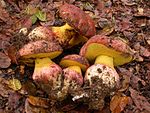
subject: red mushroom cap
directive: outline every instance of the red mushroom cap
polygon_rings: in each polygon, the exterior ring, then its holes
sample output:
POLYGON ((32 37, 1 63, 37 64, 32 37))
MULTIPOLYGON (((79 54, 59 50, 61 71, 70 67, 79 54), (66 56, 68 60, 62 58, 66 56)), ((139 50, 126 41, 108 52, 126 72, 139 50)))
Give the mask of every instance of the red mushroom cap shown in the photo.
POLYGON ((129 62, 133 60, 133 56, 134 52, 128 45, 121 40, 119 39, 113 39, 108 37, 104 35, 96 35, 94 36, 87 41, 83 46, 80 51, 80 55, 85 57, 86 58, 90 61, 94 61, 97 56, 104 55, 112 57, 114 60, 114 64, 115 66, 120 65, 122 65, 129 62))
POLYGON ((61 6, 59 11, 60 15, 66 22, 67 23, 71 26, 78 32, 84 36, 89 37, 94 36, 96 33, 95 24, 91 17, 79 8, 73 5, 65 3, 65 4, 61 6))

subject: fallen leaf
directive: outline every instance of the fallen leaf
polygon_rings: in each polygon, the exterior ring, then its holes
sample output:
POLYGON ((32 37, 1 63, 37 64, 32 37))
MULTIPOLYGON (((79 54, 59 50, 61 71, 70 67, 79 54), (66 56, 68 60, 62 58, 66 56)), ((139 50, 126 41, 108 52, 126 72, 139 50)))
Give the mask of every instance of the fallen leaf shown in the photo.
POLYGON ((21 87, 21 82, 17 79, 13 79, 15 78, 11 79, 10 78, 8 86, 12 89, 16 91, 21 89, 22 85, 21 87))
POLYGON ((129 90, 131 94, 131 97, 137 108, 142 111, 143 110, 148 110, 146 111, 150 112, 150 104, 144 96, 140 95, 140 93, 139 92, 135 90, 130 87, 129 90))
POLYGON ((131 79, 130 83, 133 88, 139 89, 139 81, 144 87, 146 85, 145 81, 140 78, 137 76, 133 75, 132 77, 131 75, 131 79))
POLYGON ((49 107, 49 100, 48 99, 39 97, 30 96, 26 99, 28 99, 28 102, 34 106, 38 107, 47 108, 49 107))
POLYGON ((46 21, 46 13, 39 10, 38 10, 35 15, 40 21, 46 21))
POLYGON ((17 52, 15 47, 14 46, 10 46, 7 50, 8 51, 6 51, 8 55, 12 62, 13 63, 19 64, 17 62, 16 54, 17 52))
POLYGON ((141 56, 150 57, 150 50, 149 50, 146 48, 142 46, 140 48, 140 54, 141 56))
POLYGON ((18 101, 22 98, 21 95, 19 93, 13 92, 14 93, 10 93, 8 99, 8 108, 12 110, 15 110, 19 105, 21 101, 18 101))
POLYGON ((0 54, 0 68, 8 68, 11 64, 11 59, 3 53, 1 51, 0 54))
POLYGON ((4 50, 10 45, 9 40, 10 42, 10 37, 9 37, 5 34, 1 34, 0 32, 0 41, 1 39, 0 44, 0 49, 4 50))
POLYGON ((110 109, 112 112, 113 113, 121 113, 121 111, 123 111, 126 106, 129 102, 130 97, 126 96, 121 96, 119 93, 118 95, 114 95, 111 100, 110 105, 110 109))
POLYGON ((37 20, 37 17, 34 15, 33 15, 30 17, 32 21, 32 24, 35 24, 37 20))
POLYGON ((6 9, 5 9, 1 7, 0 8, 0 13, 1 11, 0 16, 0 20, 4 21, 5 22, 6 22, 10 19, 9 14, 6 9))
POLYGON ((10 96, 8 95, 12 92, 15 92, 8 87, 9 82, 5 79, 1 77, 0 78, 0 94, 2 97, 6 97, 6 98, 10 96))
POLYGON ((114 31, 114 27, 112 26, 107 26, 103 28, 103 30, 98 34, 105 35, 109 35, 114 31))
POLYGON ((36 6, 35 8, 35 5, 30 4, 26 7, 25 12, 26 14, 31 15, 35 14, 37 11, 38 10, 36 6))
POLYGON ((121 75, 123 80, 121 81, 122 85, 121 89, 118 90, 122 92, 124 91, 129 87, 130 79, 132 75, 132 73, 128 70, 124 68, 118 68, 120 72, 119 71, 119 75, 121 75))
POLYGON ((28 113, 49 113, 51 112, 47 109, 42 108, 38 107, 36 107, 30 104, 28 100, 29 99, 26 99, 25 104, 25 112, 28 113))

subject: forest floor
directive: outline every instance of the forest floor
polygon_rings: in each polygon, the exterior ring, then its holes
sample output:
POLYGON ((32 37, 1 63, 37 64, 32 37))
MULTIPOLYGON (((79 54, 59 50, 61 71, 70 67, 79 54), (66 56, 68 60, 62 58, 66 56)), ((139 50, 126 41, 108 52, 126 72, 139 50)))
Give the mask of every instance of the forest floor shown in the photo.
MULTIPOLYGON (((148 0, 0 0, 0 113, 67 113, 131 113, 150 113, 150 1, 148 0), (12 44, 10 40, 13 38, 18 36, 19 31, 23 28, 27 28, 29 32, 37 26, 59 26, 63 24, 63 20, 59 16, 59 7, 65 2, 70 3, 80 8, 87 13, 92 17, 96 24, 95 26, 97 31, 97 34, 101 34, 113 37, 118 37, 124 40, 135 52, 135 59, 131 62, 122 66, 115 67, 117 71, 120 76, 121 85, 119 90, 110 100, 109 98, 105 100, 105 108, 101 111, 93 111, 88 109, 86 105, 82 104, 77 104, 68 99, 70 101, 65 101, 55 106, 51 106, 51 101, 43 91, 38 88, 32 79, 32 76, 34 67, 30 67, 22 64, 15 64, 10 61, 15 58, 13 51, 7 51, 7 48, 12 44), (37 7, 39 10, 39 18, 35 18, 35 11, 37 7)), ((64 54, 70 54, 74 53, 78 54, 81 46, 77 46, 65 51, 64 50, 64 54)), ((55 59, 57 63, 62 56, 55 59)))

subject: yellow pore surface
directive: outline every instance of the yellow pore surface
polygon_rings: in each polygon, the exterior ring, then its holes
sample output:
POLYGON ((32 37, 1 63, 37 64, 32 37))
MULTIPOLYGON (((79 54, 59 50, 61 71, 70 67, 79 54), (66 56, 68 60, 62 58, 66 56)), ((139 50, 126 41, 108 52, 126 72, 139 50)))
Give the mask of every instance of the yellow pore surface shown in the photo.
POLYGON ((97 56, 104 55, 112 57, 114 62, 113 61, 114 65, 115 66, 122 65, 129 62, 133 59, 131 55, 126 53, 119 52, 115 50, 114 50, 111 48, 109 48, 101 44, 93 43, 94 44, 90 44, 87 48, 87 50, 85 56, 89 61, 93 61, 95 60, 97 56))
POLYGON ((83 70, 81 71, 86 71, 87 67, 84 65, 76 61, 68 60, 62 60, 60 63, 61 66, 65 68, 66 67, 73 66, 77 66, 81 68, 83 70))

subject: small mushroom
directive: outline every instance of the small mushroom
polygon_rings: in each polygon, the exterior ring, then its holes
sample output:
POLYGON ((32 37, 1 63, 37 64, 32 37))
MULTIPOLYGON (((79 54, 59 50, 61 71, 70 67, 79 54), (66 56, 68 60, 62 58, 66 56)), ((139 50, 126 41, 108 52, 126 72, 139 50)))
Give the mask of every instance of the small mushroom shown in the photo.
POLYGON ((64 95, 64 99, 69 93, 71 96, 75 96, 77 91, 79 91, 81 87, 83 84, 83 78, 81 70, 84 71, 89 67, 89 63, 88 63, 87 59, 81 56, 76 54, 71 54, 73 55, 68 55, 63 58, 62 59, 60 62, 60 64, 63 68, 64 66, 63 73, 63 79, 64 77, 63 84, 62 92, 64 95))
POLYGON ((95 59, 95 64, 89 67, 86 72, 85 74, 84 81, 84 92, 81 96, 77 96, 80 98, 74 97, 74 99, 76 99, 85 98, 87 103, 88 103, 90 109, 102 109, 104 106, 104 99, 106 96, 110 96, 113 95, 116 90, 119 86, 119 76, 116 71, 114 67, 115 64, 115 66, 122 65, 129 62, 133 60, 133 52, 129 46, 121 40, 117 39, 112 39, 102 35, 96 35, 87 41, 87 43, 82 47, 80 51, 80 55, 85 57, 86 58, 90 61, 94 61, 95 59))
POLYGON ((61 85, 61 80, 62 70, 60 66, 54 63, 51 59, 55 58, 56 57, 61 54, 63 50, 62 50, 61 46, 56 43, 43 40, 37 40, 39 41, 31 42, 25 45, 20 49, 18 53, 20 57, 20 59, 25 60, 31 59, 31 60, 35 61, 35 67, 33 75, 33 79, 38 86, 44 91, 51 96, 50 97, 50 98, 55 100, 55 99, 59 98, 58 92, 59 92, 61 85), (52 97, 51 94, 52 94, 56 95, 52 97))

